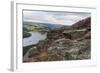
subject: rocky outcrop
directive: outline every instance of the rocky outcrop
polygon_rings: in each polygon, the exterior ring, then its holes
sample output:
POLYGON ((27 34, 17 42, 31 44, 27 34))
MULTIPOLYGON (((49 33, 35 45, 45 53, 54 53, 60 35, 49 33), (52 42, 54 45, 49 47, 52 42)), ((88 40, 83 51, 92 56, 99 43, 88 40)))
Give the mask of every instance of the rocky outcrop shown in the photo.
POLYGON ((89 59, 90 57, 90 40, 86 40, 80 41, 65 39, 63 38, 64 39, 59 39, 54 41, 48 49, 48 60, 52 60, 52 61, 57 59, 58 60, 77 60, 80 59, 78 60, 83 59, 89 59))

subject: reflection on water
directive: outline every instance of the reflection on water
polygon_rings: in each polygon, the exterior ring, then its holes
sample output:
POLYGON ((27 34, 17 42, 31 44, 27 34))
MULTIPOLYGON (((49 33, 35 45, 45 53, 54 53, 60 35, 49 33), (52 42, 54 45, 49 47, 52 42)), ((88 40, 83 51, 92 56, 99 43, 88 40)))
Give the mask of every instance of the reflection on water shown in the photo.
POLYGON ((27 46, 34 44, 36 44, 41 40, 47 39, 46 38, 46 34, 42 34, 39 32, 29 32, 33 35, 29 36, 31 37, 23 38, 23 45, 24 47, 27 46))

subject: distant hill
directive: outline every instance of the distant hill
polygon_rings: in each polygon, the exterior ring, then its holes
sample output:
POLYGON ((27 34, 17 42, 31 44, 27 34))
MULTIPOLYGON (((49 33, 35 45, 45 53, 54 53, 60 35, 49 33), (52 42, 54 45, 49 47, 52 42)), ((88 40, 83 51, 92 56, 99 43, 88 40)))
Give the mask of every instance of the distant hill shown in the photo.
POLYGON ((88 18, 81 20, 78 22, 77 22, 74 24, 72 26, 73 29, 79 29, 86 28, 90 28, 91 26, 91 17, 88 17, 88 18))
POLYGON ((44 23, 32 22, 23 22, 24 25, 31 25, 43 28, 49 29, 53 29, 63 27, 63 25, 59 24, 54 24, 48 23, 44 23))

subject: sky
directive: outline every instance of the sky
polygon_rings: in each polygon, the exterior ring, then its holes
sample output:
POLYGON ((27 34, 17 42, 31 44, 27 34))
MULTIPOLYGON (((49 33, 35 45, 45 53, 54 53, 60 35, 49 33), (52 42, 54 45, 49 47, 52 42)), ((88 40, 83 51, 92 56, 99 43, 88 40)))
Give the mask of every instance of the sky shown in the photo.
POLYGON ((74 23, 79 21, 80 20, 84 19, 90 16, 92 15, 90 13, 86 13, 80 12, 82 13, 76 12, 61 12, 47 11, 36 11, 32 10, 34 11, 30 10, 26 10, 26 12, 24 9, 23 14, 23 21, 26 22, 34 22, 45 23, 58 24, 66 25, 70 25, 74 24, 74 23))

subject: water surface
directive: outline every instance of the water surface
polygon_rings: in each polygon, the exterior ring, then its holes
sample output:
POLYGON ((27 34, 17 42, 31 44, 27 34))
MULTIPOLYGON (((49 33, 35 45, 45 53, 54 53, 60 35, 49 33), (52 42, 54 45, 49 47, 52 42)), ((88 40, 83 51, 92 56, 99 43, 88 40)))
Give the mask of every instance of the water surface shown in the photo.
POLYGON ((24 47, 27 46, 31 45, 36 44, 41 40, 47 39, 46 38, 46 34, 42 34, 39 32, 28 32, 31 33, 31 36, 26 38, 23 38, 23 45, 24 47))

